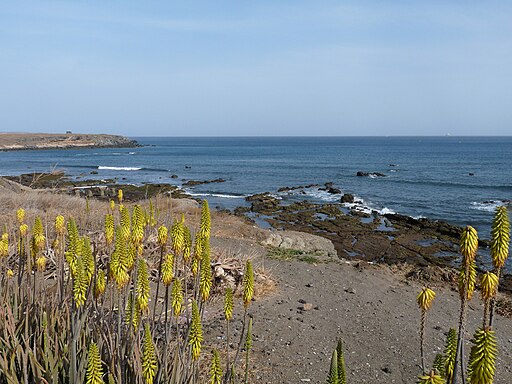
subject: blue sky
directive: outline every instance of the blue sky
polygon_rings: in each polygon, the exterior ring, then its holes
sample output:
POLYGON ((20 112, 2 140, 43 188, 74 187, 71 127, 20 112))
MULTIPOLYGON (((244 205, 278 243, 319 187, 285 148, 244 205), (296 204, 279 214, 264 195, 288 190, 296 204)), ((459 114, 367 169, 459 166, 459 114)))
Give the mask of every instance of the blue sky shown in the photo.
POLYGON ((260 135, 512 135, 512 2, 434 1, 182 1, 90 1, 34 2, 3 2, 0 12, 0 131, 57 132, 65 131, 118 133, 131 136, 260 135))

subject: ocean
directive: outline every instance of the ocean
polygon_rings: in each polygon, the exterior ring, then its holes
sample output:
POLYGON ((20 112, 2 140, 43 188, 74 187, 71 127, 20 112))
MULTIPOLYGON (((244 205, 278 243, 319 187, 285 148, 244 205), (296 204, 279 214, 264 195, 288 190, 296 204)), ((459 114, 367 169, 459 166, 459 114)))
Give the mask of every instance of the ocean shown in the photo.
POLYGON ((230 209, 248 204, 243 198, 254 193, 271 192, 286 201, 305 199, 318 203, 338 202, 343 193, 353 194, 362 201, 365 207, 383 212, 394 212, 410 216, 444 220, 453 224, 474 226, 483 238, 488 238, 494 210, 498 204, 507 204, 512 198, 512 137, 199 137, 133 137, 143 146, 136 148, 13 151, 0 153, 0 174, 5 175, 56 170, 63 170, 73 178, 90 179, 105 179, 116 178, 123 183, 169 183, 181 186, 186 180, 209 180, 221 178, 226 182, 199 185, 185 189, 193 195, 208 199, 211 206, 230 209), (331 181, 341 194, 330 194, 314 186, 303 191, 278 192, 278 188, 312 184, 323 184, 331 181), (356 176, 358 171, 383 173, 384 177, 356 176))

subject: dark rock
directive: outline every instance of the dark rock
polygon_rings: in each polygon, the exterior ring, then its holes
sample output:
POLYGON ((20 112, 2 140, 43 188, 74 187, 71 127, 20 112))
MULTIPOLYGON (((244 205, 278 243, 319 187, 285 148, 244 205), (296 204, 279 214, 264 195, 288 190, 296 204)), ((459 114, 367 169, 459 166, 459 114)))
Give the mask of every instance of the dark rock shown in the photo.
POLYGON ((302 189, 306 189, 316 187, 318 187, 318 184, 308 184, 308 185, 289 187, 282 187, 277 190, 279 192, 285 192, 302 189))
POLYGON ((169 177, 173 179, 179 178, 178 177, 178 176, 174 174, 169 177))
POLYGON ((341 197, 341 202, 344 203, 354 203, 354 196, 352 194, 346 193, 341 197))
POLYGON ((274 214, 277 209, 278 211, 279 205, 279 200, 268 193, 261 193, 263 194, 258 194, 246 197, 245 200, 252 203, 251 206, 251 211, 269 215, 274 214))
POLYGON ((335 184, 332 182, 328 182, 326 183, 325 183, 323 188, 319 188, 319 190, 329 192, 327 193, 334 194, 341 194, 341 190, 332 186, 335 184))
POLYGON ((219 179, 206 180, 202 181, 194 180, 190 180, 184 183, 183 186, 193 186, 205 184, 214 183, 221 183, 227 181, 221 178, 217 178, 219 179))
POLYGON ((386 175, 382 173, 378 172, 368 172, 358 171, 356 174, 356 176, 363 177, 385 177, 386 175))
POLYGON ((89 173, 92 175, 97 175, 98 173, 99 172, 94 170, 89 173))

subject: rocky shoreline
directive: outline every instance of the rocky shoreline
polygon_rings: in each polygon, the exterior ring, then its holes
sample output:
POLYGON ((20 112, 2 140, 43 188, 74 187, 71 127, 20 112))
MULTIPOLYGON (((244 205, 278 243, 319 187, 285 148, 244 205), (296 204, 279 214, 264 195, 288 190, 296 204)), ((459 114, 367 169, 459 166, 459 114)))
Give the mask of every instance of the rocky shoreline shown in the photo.
MULTIPOLYGON (((253 224, 269 228, 277 232, 298 233, 313 235, 325 239, 325 242, 316 242, 317 252, 347 260, 357 260, 394 265, 406 264, 415 265, 420 274, 432 274, 431 267, 451 270, 450 274, 443 272, 431 277, 453 283, 456 278, 452 268, 459 263, 458 242, 462 228, 443 221, 424 218, 418 219, 403 215, 392 213, 366 212, 359 201, 349 194, 342 195, 338 203, 317 204, 304 200, 289 204, 268 192, 250 196, 245 199, 250 206, 237 207, 232 213, 253 224)), ((118 189, 123 189, 125 200, 136 201, 162 194, 175 198, 199 199, 189 195, 178 186, 166 183, 150 183, 141 185, 125 184, 116 180, 71 180, 64 173, 57 172, 50 174, 27 174, 3 178, 36 189, 50 189, 55 192, 103 200, 115 198, 118 189)), ((289 235, 285 237, 275 236, 270 245, 292 249, 305 242, 300 236, 289 235)), ((223 182, 223 179, 201 181, 195 180, 185 181, 183 185, 191 186, 209 183, 223 182)), ((512 274, 504 275, 503 290, 512 292, 512 274)), ((331 182, 322 186, 315 186, 335 196, 340 191, 333 189, 331 182)), ((480 240, 480 253, 484 255, 488 254, 488 241, 480 240)), ((279 191, 296 191, 313 185, 292 187, 281 187, 279 191)), ((479 269, 484 269, 489 266, 480 259, 479 269)))
POLYGON ((75 134, 71 133, 63 134, 23 133, 0 133, 0 151, 37 150, 65 149, 86 148, 130 148, 140 146, 136 141, 119 135, 95 134, 75 134))

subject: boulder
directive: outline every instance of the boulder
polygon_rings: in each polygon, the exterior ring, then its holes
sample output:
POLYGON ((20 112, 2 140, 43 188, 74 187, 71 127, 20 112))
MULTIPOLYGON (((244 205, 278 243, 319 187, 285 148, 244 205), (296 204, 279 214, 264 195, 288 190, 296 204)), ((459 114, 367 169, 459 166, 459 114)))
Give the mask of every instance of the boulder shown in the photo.
POLYGON ((315 235, 307 233, 288 230, 282 231, 270 231, 267 238, 262 241, 262 245, 270 246, 285 249, 289 249, 298 250, 307 253, 315 253, 323 255, 323 256, 336 257, 337 253, 331 240, 315 235))
POLYGON ((355 200, 353 195, 348 193, 345 193, 341 198, 341 203, 354 203, 355 200))

